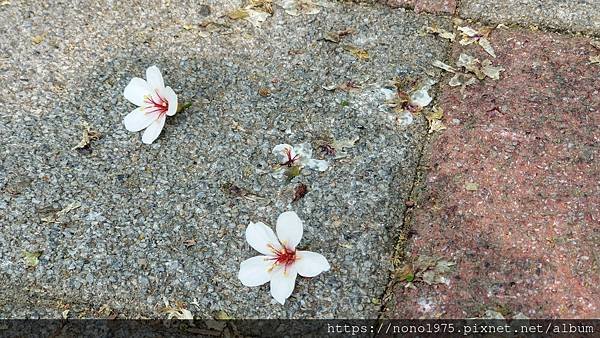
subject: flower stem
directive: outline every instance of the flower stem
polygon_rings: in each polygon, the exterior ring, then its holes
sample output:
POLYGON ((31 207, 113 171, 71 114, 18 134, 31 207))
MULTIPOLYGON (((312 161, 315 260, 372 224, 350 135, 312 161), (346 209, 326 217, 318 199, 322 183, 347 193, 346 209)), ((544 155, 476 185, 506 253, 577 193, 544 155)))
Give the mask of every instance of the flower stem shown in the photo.
POLYGON ((192 105, 191 102, 184 102, 186 103, 178 104, 178 106, 176 112, 179 113, 188 108, 192 105))

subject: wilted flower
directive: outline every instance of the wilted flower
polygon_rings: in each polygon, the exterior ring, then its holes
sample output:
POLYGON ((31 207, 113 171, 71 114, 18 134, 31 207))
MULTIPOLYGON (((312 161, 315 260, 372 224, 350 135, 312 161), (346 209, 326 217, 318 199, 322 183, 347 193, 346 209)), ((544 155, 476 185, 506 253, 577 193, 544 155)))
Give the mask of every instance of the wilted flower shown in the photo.
POLYGON ((160 134, 165 124, 166 116, 173 116, 177 111, 178 104, 176 95, 172 88, 164 86, 164 81, 159 69, 155 66, 151 66, 146 71, 146 80, 140 78, 134 77, 125 88, 124 93, 125 98, 139 107, 130 113, 124 118, 123 122, 127 130, 135 132, 146 129, 142 137, 142 142, 146 144, 151 144, 160 134))
POLYGON ((276 145, 271 152, 277 157, 278 163, 278 167, 275 172, 275 176, 280 177, 287 170, 296 168, 299 172, 304 167, 306 167, 320 171, 325 171, 328 167, 328 162, 324 160, 312 159, 312 149, 309 143, 303 143, 301 144, 292 146, 288 144, 282 144, 276 145))
POLYGON ((241 263, 238 277, 243 285, 251 287, 263 285, 269 281, 271 294, 276 301, 283 305, 285 301, 293 292, 297 273, 304 277, 313 277, 330 269, 329 263, 323 255, 314 252, 295 250, 303 235, 303 223, 294 211, 283 212, 278 218, 276 226, 277 236, 272 229, 261 222, 249 224, 245 233, 246 239, 250 246, 262 254, 248 259, 241 263))

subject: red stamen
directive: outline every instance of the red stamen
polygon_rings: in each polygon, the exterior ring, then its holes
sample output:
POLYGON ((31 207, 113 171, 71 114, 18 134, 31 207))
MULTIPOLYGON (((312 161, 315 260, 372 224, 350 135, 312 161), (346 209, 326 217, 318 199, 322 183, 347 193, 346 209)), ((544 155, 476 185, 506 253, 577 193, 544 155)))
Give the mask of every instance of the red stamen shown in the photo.
POLYGON ((295 250, 291 250, 285 247, 276 253, 276 257, 272 259, 275 260, 275 264, 283 265, 285 269, 291 265, 296 261, 296 252, 295 250))
POLYGON ((161 115, 165 114, 168 110, 169 104, 167 100, 161 96, 156 89, 155 93, 157 97, 156 101, 155 98, 151 96, 147 96, 144 101, 144 102, 148 104, 148 106, 144 108, 146 109, 146 114, 159 113, 160 116, 161 115))
POLYGON ((288 148, 287 148, 284 150, 287 157, 287 161, 281 165, 291 167, 295 164, 293 163, 299 159, 299 155, 297 153, 296 155, 292 157, 291 155, 292 149, 288 148))

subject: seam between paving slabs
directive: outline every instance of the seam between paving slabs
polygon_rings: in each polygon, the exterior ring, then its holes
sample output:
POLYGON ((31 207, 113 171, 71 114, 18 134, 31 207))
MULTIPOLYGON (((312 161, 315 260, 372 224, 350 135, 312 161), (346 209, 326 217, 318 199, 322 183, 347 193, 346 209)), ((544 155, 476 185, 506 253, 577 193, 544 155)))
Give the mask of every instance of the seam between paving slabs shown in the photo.
MULTIPOLYGON (((429 165, 423 162, 428 162, 430 146, 437 135, 429 133, 428 123, 427 122, 421 138, 422 141, 420 145, 415 169, 408 196, 409 200, 414 202, 413 207, 405 207, 402 216, 402 225, 398 233, 395 237, 395 243, 392 255, 393 272, 391 271, 388 278, 389 280, 382 294, 379 298, 381 301, 381 305, 377 315, 377 320, 383 320, 386 312, 388 303, 395 298, 393 292, 395 284, 395 272, 397 268, 406 262, 404 254, 412 227, 412 218, 414 209, 416 209, 422 193, 426 188, 423 184, 425 179, 429 173, 429 165)), ((438 83, 434 86, 437 98, 433 101, 438 105, 440 95, 442 91, 444 73, 440 73, 438 83)), ((453 48, 455 43, 449 42, 446 49, 445 61, 449 62, 453 48)), ((457 7, 453 15, 451 20, 459 17, 458 7, 461 0, 457 0, 457 7)), ((427 14, 438 17, 449 17, 444 15, 427 14)), ((405 203, 405 201, 400 202, 405 203)))

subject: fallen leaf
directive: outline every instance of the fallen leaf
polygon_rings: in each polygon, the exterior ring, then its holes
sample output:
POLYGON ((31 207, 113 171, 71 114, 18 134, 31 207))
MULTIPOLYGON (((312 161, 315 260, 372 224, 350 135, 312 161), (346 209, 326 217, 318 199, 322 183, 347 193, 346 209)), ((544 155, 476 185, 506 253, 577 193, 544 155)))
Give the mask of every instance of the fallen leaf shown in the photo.
POLYGON ((263 22, 265 22, 267 18, 271 16, 272 15, 266 12, 249 9, 245 9, 249 16, 245 17, 245 21, 246 20, 256 27, 260 27, 261 26, 263 22))
POLYGON ((589 58, 590 64, 599 64, 600 66, 600 55, 596 56, 590 56, 589 58))
POLYGON ((452 42, 455 40, 455 34, 445 30, 436 26, 431 26, 433 27, 426 27, 426 33, 436 35, 442 38, 447 39, 452 42))
POLYGON ((193 29, 194 26, 190 24, 183 24, 182 26, 185 30, 189 30, 193 29))
POLYGON ((476 183, 469 182, 465 184, 465 189, 469 191, 477 191, 478 189, 478 184, 476 183))
POLYGON ((368 60, 370 56, 369 55, 368 51, 365 50, 351 45, 347 45, 343 48, 358 59, 363 60, 368 60))
POLYGON ((336 89, 339 86, 334 84, 332 85, 323 85, 322 88, 328 91, 332 91, 336 89))
POLYGON ((63 312, 61 314, 63 319, 67 319, 68 317, 68 313, 69 315, 70 310, 66 309, 68 310, 61 311, 63 312))
POLYGON ((487 38, 491 31, 491 28, 487 27, 483 27, 478 31, 467 26, 457 28, 461 32, 462 38, 459 42, 462 45, 468 45, 473 43, 477 43, 481 47, 489 54, 493 57, 496 58, 495 52, 491 44, 487 38))
POLYGON ((183 241, 184 246, 189 247, 193 246, 198 243, 197 242, 195 239, 190 239, 183 241))
POLYGON ((213 317, 215 318, 213 319, 220 320, 230 320, 235 319, 229 315, 224 310, 220 310, 216 312, 215 313, 213 317))
POLYGON ((351 28, 345 28, 347 29, 329 32, 323 37, 324 40, 335 43, 339 43, 343 37, 355 33, 355 30, 351 28))
POLYGON ((308 15, 312 15, 320 13, 320 6, 324 6, 322 2, 316 2, 312 0, 283 0, 280 5, 288 15, 294 16, 298 16, 302 14, 308 15))
POLYGON ((171 319, 176 318, 174 319, 189 320, 193 320, 193 316, 190 311, 184 308, 184 305, 177 301, 175 306, 170 305, 168 300, 163 295, 163 301, 165 305, 162 312, 167 314, 167 319, 171 319))
POLYGON ((56 223, 59 218, 65 215, 71 211, 80 207, 82 205, 78 202, 72 202, 64 208, 59 211, 55 214, 51 214, 48 216, 40 219, 44 222, 51 223, 56 223))
POLYGON ((43 34, 32 37, 32 42, 35 44, 39 44, 44 41, 45 37, 47 33, 43 33, 43 34))
POLYGON ((480 80, 484 79, 486 75, 481 71, 480 63, 479 59, 477 59, 465 53, 461 53, 456 63, 456 66, 472 73, 480 80))
POLYGON ((100 139, 101 135, 98 131, 92 129, 90 125, 86 122, 85 121, 82 125, 83 130, 82 131, 82 136, 80 141, 76 146, 72 148, 73 150, 77 149, 81 149, 88 148, 91 142, 91 141, 100 139))
POLYGON ((258 92, 260 96, 265 97, 269 96, 271 93, 269 89, 265 87, 260 87, 262 88, 259 88, 258 92))
POLYGON ((32 268, 36 267, 39 263, 39 258, 43 253, 43 251, 35 251, 31 252, 27 251, 23 251, 23 255, 25 262, 26 266, 32 268))
POLYGON ((600 40, 591 39, 589 43, 594 47, 598 49, 600 49, 600 40))
POLYGON ((308 191, 308 189, 306 185, 302 183, 301 183, 296 187, 294 197, 292 201, 293 202, 295 202, 299 200, 305 196, 308 191))
POLYGON ((241 9, 237 9, 228 13, 227 14, 228 17, 233 20, 237 20, 247 18, 249 15, 248 11, 240 8, 241 9))
POLYGON ((81 203, 77 202, 72 202, 66 207, 57 213, 58 216, 62 216, 65 215, 71 211, 81 207, 81 203))
POLYGON ((11 4, 11 1, 9 0, 5 0, 1 2, 0 1, 0 6, 6 6, 11 4))
POLYGON ((489 41, 485 38, 479 38, 477 42, 485 51, 493 57, 495 58, 496 56, 495 52, 489 41))
POLYGON ((442 122, 443 115, 443 111, 440 107, 436 106, 434 106, 431 111, 426 114, 425 116, 427 120, 429 123, 429 129, 428 133, 430 134, 436 132, 446 129, 446 127, 442 122))
POLYGON ((441 61, 437 60, 436 60, 432 62, 432 65, 448 72, 454 73, 457 71, 453 67, 441 61))
POLYGON ((505 70, 504 68, 496 66, 492 66, 492 62, 491 61, 486 59, 482 63, 481 71, 484 74, 488 77, 494 80, 499 80, 500 78, 500 72, 505 70))

